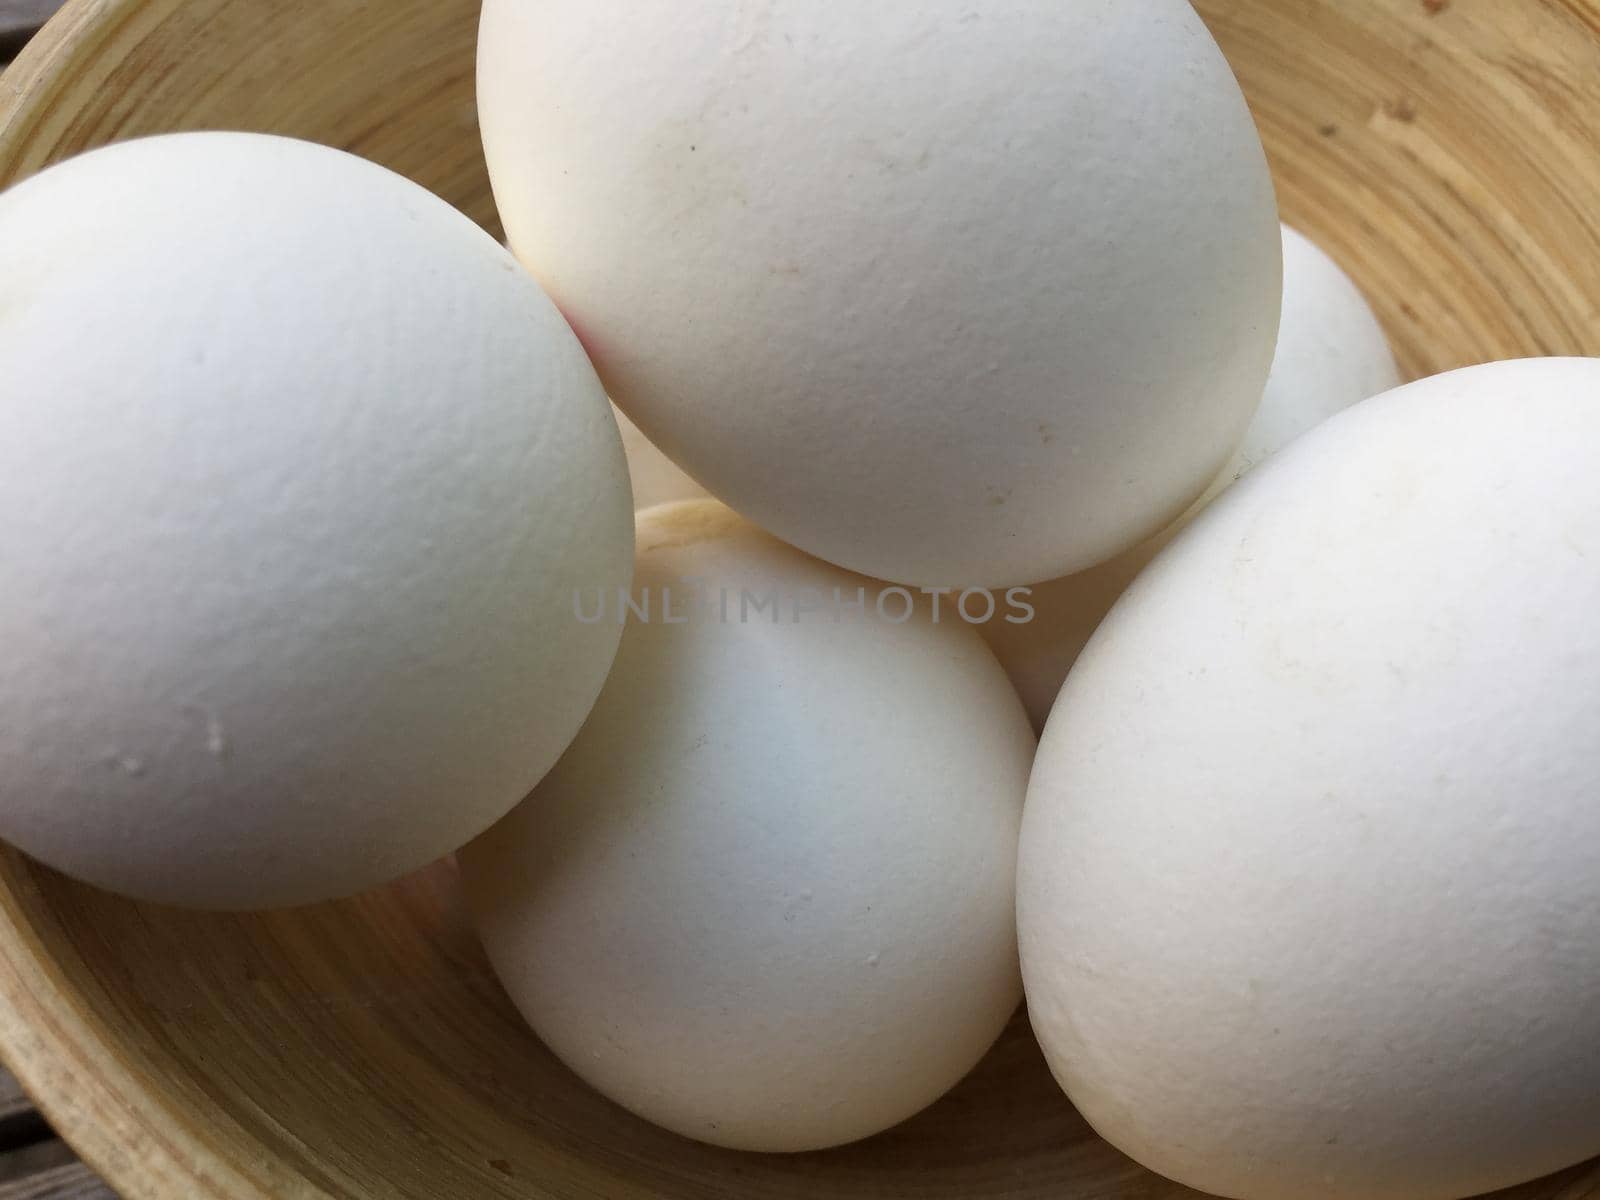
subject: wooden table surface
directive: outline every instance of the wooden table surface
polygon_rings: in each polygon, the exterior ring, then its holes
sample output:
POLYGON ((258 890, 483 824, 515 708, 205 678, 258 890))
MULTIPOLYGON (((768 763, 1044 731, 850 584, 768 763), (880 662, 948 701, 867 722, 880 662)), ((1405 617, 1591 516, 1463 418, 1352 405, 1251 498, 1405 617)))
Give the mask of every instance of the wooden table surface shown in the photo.
POLYGON ((0 1200, 117 1200, 114 1194, 54 1135, 10 1073, 0 1069, 0 1200))
POLYGON ((0 0, 0 64, 9 61, 37 28, 60 6, 63 0, 0 0))

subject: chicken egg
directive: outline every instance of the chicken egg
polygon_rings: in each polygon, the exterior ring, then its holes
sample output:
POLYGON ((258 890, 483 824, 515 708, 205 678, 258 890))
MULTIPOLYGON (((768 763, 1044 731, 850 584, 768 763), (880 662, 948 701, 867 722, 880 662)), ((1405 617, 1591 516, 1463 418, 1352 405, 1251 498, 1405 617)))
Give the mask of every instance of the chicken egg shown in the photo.
MULTIPOLYGON (((487 954, 512 998, 550 1049, 593 1087, 640 1116, 690 1138, 747 1151, 808 1151, 868 1137, 913 1115, 955 1085, 995 1042, 1020 1000, 1014 917, 1014 855, 1034 740, 1019 702, 981 638, 958 619, 935 623, 926 605, 798 553, 710 500, 659 507, 640 514, 636 582, 617 664, 582 734, 525 804, 462 852, 458 861, 487 954)), ((614 621, 622 610, 616 597, 585 596, 585 617, 614 621)))
POLYGON ((884 0, 865 6, 782 0, 641 5, 632 0, 487 0, 479 45, 479 104, 487 159, 510 243, 579 330, 612 397, 675 463, 742 514, 805 551, 869 576, 923 586, 998 587, 1060 577, 1116 555, 1171 522, 1222 468, 1250 420, 1268 372, 1279 311, 1280 253, 1273 186, 1248 108, 1220 50, 1187 0, 998 0, 979 6, 884 0))
POLYGON ((576 623, 570 596, 580 586, 625 584, 631 572, 631 514, 622 448, 601 385, 561 315, 508 253, 462 215, 408 180, 342 152, 285 138, 199 132, 125 142, 59 164, 0 195, 0 410, 0 507, 11 516, 0 529, 0 835, 54 868, 141 899, 228 910, 318 901, 382 883, 456 849, 507 812, 557 759, 597 696, 620 636, 617 627, 576 623))
POLYGON ((1044 735, 1028 798, 1019 860, 1018 921, 1031 1020, 1056 1076, 1091 1125, 1141 1163, 1196 1189, 1241 1200, 1457 1200, 1534 1179, 1600 1153, 1600 741, 1594 734, 1600 703, 1600 360, 1542 359, 1479 366, 1414 383, 1340 414, 1247 476, 1176 537, 1116 605, 1072 671, 1044 735))

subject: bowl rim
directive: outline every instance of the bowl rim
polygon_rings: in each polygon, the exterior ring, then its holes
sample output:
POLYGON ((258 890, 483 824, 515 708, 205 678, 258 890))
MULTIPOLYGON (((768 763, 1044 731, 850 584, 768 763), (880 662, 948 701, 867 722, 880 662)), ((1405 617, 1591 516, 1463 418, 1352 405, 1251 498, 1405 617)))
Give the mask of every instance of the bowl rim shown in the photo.
MULTIPOLYGON (((39 895, 35 866, 18 851, 7 846, 0 861, 0 1046, 7 1064, 60 1137, 126 1200, 168 1200, 174 1193, 226 1200, 286 1200, 282 1193, 266 1190, 261 1180, 239 1171, 237 1155, 224 1155, 149 1083, 70 983, 56 956, 48 953, 28 913, 24 898, 39 895)), ((299 1196, 322 1197, 329 1195, 306 1182, 299 1196)))
POLYGON ((22 167, 15 161, 19 147, 51 113, 64 73, 61 68, 72 59, 108 41, 136 15, 140 0, 67 0, 0 73, 0 189, 39 169, 33 166, 22 167))

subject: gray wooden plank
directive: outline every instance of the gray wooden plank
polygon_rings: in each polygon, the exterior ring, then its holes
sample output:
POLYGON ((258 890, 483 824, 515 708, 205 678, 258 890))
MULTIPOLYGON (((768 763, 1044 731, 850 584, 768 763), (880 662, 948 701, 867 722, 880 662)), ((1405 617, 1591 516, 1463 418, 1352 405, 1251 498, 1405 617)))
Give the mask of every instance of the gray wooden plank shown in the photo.
POLYGON ((10 1152, 50 1138, 52 1133, 16 1079, 8 1072, 0 1068, 0 1153, 10 1152))
POLYGON ((38 1168, 7 1182, 0 1182, 0 1200, 119 1200, 116 1196, 101 1182, 88 1167, 72 1158, 70 1149, 58 1142, 34 1148, 39 1159, 43 1160, 45 1150, 64 1156, 61 1161, 46 1164, 41 1161, 38 1168))
POLYGON ((11 1072, 0 1069, 0 1122, 33 1109, 33 1104, 11 1072))
POLYGON ((43 1140, 34 1144, 0 1153, 0 1197, 6 1196, 8 1190, 37 1175, 71 1165, 77 1161, 76 1156, 65 1143, 50 1135, 43 1140))
POLYGON ((37 29, 60 7, 63 0, 0 0, 0 71, 18 53, 37 29))
POLYGON ((77 1157, 67 1144, 56 1137, 14 1076, 0 1067, 0 1200, 117 1200, 114 1196, 77 1157))
POLYGON ((62 0, 0 0, 0 35, 32 30, 43 24, 61 5, 62 0))

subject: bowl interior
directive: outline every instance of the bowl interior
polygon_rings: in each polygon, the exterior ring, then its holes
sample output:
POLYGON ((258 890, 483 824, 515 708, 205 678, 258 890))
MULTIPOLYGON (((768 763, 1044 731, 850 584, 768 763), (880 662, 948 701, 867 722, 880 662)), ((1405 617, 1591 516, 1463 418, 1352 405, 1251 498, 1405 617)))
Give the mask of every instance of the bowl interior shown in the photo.
MULTIPOLYGON (((135 905, 70 882, 6 849, 0 856, 0 1048, 66 1136, 130 1200, 292 1200, 299 1197, 788 1200, 1176 1197, 1195 1194, 1149 1175, 1096 1139, 1054 1086, 1020 1016, 982 1068, 937 1107, 879 1139, 830 1153, 770 1159, 710 1150, 654 1130, 591 1093, 538 1045, 496 984, 463 918, 450 863, 349 902, 266 916, 206 916, 135 905)), ((1600 205, 1592 204, 1600 111, 1600 2, 1477 4, 1429 0, 1198 0, 1252 99, 1277 176, 1285 217, 1333 252, 1372 296, 1408 372, 1415 376, 1496 357, 1600 353, 1600 205)), ((353 150, 412 176, 495 230, 472 104, 475 0, 75 0, 0 83, 0 187, 66 155, 112 140, 175 129, 242 128, 293 134, 353 150)), ((1508 1194, 1525 1200, 1590 1194, 1600 1170, 1582 1168, 1508 1194)))

